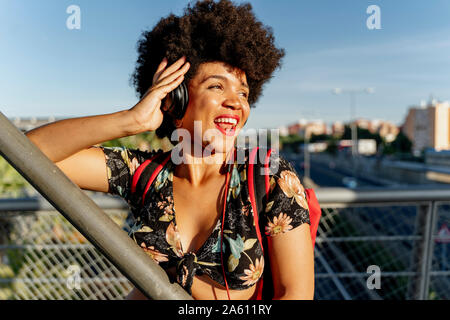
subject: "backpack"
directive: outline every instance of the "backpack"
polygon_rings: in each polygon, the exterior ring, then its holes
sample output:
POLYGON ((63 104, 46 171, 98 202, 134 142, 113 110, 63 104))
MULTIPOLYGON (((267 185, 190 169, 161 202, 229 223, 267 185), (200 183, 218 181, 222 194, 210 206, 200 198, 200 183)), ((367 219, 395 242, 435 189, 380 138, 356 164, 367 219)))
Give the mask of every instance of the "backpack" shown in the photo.
MULTIPOLYGON (((264 202, 267 198, 270 190, 269 175, 261 173, 263 168, 267 173, 271 149, 265 150, 261 149, 260 152, 266 152, 266 159, 263 164, 257 161, 257 155, 259 148, 257 147, 249 151, 249 162, 247 168, 247 174, 249 194, 253 212, 258 214, 254 215, 255 224, 260 226, 256 228, 258 240, 263 248, 264 259, 266 262, 270 261, 268 252, 267 237, 262 237, 261 232, 264 234, 264 225, 258 219, 264 207, 264 202)), ((142 163, 136 170, 132 178, 131 193, 131 198, 136 200, 141 197, 141 204, 143 205, 147 194, 153 182, 170 158, 172 151, 164 152, 160 151, 142 163)), ((313 247, 314 247, 317 230, 321 214, 321 209, 313 189, 305 189, 306 196, 309 208, 310 220, 310 228, 313 247)), ((273 297, 273 285, 270 267, 270 263, 265 263, 263 277, 257 284, 257 300, 271 300, 273 297)))

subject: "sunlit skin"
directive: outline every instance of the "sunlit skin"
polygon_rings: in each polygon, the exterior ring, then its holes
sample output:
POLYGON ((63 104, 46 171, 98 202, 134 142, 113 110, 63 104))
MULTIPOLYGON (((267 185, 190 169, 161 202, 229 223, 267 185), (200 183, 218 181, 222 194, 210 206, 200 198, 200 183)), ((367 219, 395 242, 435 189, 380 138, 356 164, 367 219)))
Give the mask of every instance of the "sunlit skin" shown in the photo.
MULTIPOLYGON (((211 62, 200 65, 193 79, 188 83, 190 101, 185 116, 182 120, 180 127, 194 134, 194 121, 201 121, 203 130, 199 135, 200 149, 212 144, 215 150, 213 154, 198 163, 191 160, 198 159, 192 152, 185 154, 186 162, 177 166, 174 173, 173 184, 175 218, 184 252, 196 252, 210 235, 222 211, 226 175, 223 170, 223 164, 232 147, 238 133, 248 118, 250 110, 247 100, 248 93, 247 80, 243 71, 218 62, 211 62), (238 116, 237 131, 232 135, 218 134, 215 139, 205 138, 202 133, 209 129, 218 129, 217 124, 213 121, 223 114, 238 116)), ((27 137, 76 184, 83 189, 107 193, 109 189, 105 156, 102 150, 91 146, 110 140, 155 130, 161 125, 163 117, 161 107, 163 99, 184 80, 184 75, 191 67, 184 57, 170 65, 163 59, 154 76, 152 85, 138 103, 130 109, 109 114, 61 120, 32 130, 26 133, 27 137), (66 138, 70 136, 70 144, 66 138)), ((269 238, 270 261, 276 299, 312 299, 314 290, 314 260, 309 225, 304 224, 288 232, 269 238)), ((204 275, 194 277, 192 288, 193 299, 228 299, 225 288, 208 277, 204 275)), ((252 299, 255 295, 256 285, 244 290, 230 290, 231 299, 252 299)), ((127 299, 146 299, 143 294, 134 288, 127 299)), ((198 143, 193 140, 188 142, 193 146, 198 143)), ((166 270, 170 275, 175 270, 166 270)))

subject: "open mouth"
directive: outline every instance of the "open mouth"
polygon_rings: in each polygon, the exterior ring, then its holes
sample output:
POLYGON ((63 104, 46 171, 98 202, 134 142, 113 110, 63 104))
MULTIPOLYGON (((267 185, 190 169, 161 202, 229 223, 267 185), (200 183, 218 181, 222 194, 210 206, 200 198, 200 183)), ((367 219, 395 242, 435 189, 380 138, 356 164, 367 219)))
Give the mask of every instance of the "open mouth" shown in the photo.
POLYGON ((222 115, 215 118, 214 121, 216 128, 220 131, 225 135, 229 136, 233 136, 235 133, 237 124, 239 123, 239 117, 234 115, 222 115))

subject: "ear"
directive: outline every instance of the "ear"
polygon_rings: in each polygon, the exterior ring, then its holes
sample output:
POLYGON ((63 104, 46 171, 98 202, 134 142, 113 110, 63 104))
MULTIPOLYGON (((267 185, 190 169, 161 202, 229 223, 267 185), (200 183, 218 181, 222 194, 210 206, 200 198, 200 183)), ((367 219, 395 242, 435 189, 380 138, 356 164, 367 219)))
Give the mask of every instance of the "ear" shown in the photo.
POLYGON ((180 128, 182 126, 183 122, 183 118, 181 119, 174 119, 173 121, 174 125, 176 128, 180 128))

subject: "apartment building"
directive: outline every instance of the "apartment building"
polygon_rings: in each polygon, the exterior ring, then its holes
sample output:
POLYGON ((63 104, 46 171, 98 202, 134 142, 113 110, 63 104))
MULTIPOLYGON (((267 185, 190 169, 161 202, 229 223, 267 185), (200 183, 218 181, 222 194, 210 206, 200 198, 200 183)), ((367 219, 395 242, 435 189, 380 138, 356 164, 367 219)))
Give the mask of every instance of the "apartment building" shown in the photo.
POLYGON ((428 148, 432 148, 438 151, 450 149, 450 132, 449 128, 450 122, 450 104, 448 101, 444 102, 440 102, 433 100, 427 104, 422 103, 422 105, 418 107, 414 106, 409 109, 402 128, 403 133, 413 142, 413 152, 417 154, 428 148))

